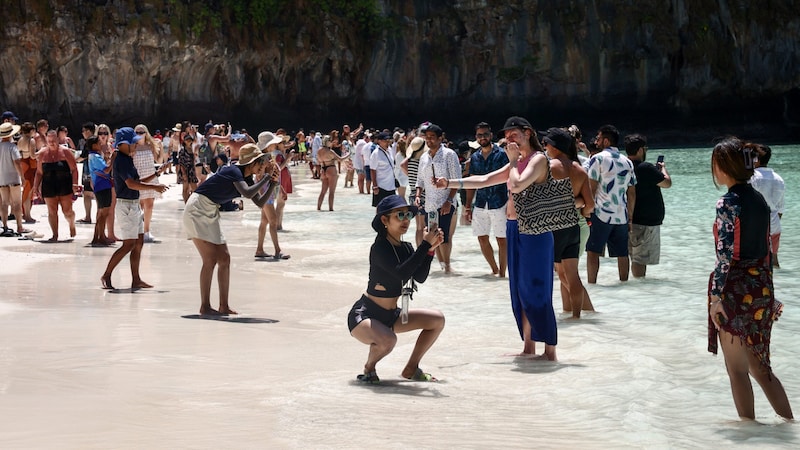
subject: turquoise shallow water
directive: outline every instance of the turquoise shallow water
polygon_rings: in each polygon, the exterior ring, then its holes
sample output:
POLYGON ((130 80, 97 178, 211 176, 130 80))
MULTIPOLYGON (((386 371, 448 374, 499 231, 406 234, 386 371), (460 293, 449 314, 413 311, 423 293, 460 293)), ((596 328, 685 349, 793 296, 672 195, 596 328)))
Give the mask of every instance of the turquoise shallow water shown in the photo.
MULTIPOLYGON (((315 211, 319 184, 309 180, 305 167, 293 168, 297 190, 288 203, 281 245, 293 259, 276 263, 252 261, 259 212, 249 203, 244 212, 227 214, 222 218, 232 257, 232 301, 244 315, 278 320, 271 324, 231 324, 180 319, 197 311, 197 253, 181 232, 179 190, 174 187, 157 203, 153 227, 162 244, 145 246, 141 271, 158 289, 132 294, 111 294, 98 288, 110 251, 83 247, 92 229, 81 227, 75 243, 52 245, 15 241, 0 276, 5 286, 0 298, 0 438, 4 448, 447 448, 800 448, 800 427, 777 420, 759 388, 755 388, 757 423, 742 423, 736 415, 722 358, 706 352, 706 282, 714 261, 712 226, 715 202, 724 191, 715 189, 710 176, 709 149, 650 149, 651 160, 663 152, 675 184, 664 192, 668 215, 662 230, 662 264, 648 268, 648 279, 618 283, 615 260, 602 259, 598 284, 588 287, 597 311, 576 322, 559 313, 559 363, 540 363, 513 357, 522 347, 511 312, 507 282, 487 276, 488 268, 469 227, 458 227, 454 240, 454 275, 446 276, 435 267, 411 306, 441 309, 447 318, 447 327, 421 364, 442 381, 436 384, 406 383, 399 377, 416 335, 400 335, 395 350, 377 366, 385 385, 374 389, 353 383, 366 358, 367 347, 348 336, 346 313, 366 287, 369 247, 376 235, 369 225, 373 212, 368 197, 339 186, 335 213, 315 211)), ((772 165, 788 184, 780 268, 775 275, 776 292, 787 308, 773 330, 772 361, 796 411, 800 411, 800 301, 800 264, 794 256, 800 249, 800 210, 800 146, 775 147, 772 165)), ((129 281, 125 262, 115 273, 115 284, 129 281)), ((562 301, 557 292, 553 300, 558 312, 562 301)))
MULTIPOLYGON (((648 152, 651 160, 664 153, 674 186, 664 191, 667 214, 662 230, 662 264, 649 267, 647 279, 618 283, 615 260, 602 259, 598 284, 588 288, 598 312, 585 315, 579 323, 566 321, 567 314, 559 314, 559 364, 545 364, 520 361, 509 355, 522 349, 510 309, 507 282, 487 276, 488 269, 469 227, 459 227, 454 239, 453 262, 457 275, 446 276, 434 268, 411 305, 442 309, 448 319, 447 329, 425 359, 425 367, 446 380, 446 398, 419 400, 424 406, 399 403, 415 413, 435 416, 435 425, 422 425, 414 430, 413 441, 423 445, 444 429, 451 431, 451 446, 518 446, 535 442, 557 447, 638 447, 661 448, 707 447, 718 444, 767 447, 797 446, 800 441, 797 425, 780 425, 760 390, 756 387, 757 416, 767 427, 738 422, 722 358, 706 353, 706 282, 714 263, 712 228, 715 203, 724 190, 715 188, 710 173, 710 148, 652 149, 648 152), (474 421, 461 423, 461 415, 447 415, 449 409, 473 411, 474 421)), ((323 251, 317 256, 303 259, 301 273, 317 278, 332 280, 353 291, 353 300, 366 287, 366 256, 374 235, 368 224, 371 213, 366 198, 340 188, 335 219, 319 223, 314 206, 317 185, 305 185, 293 200, 296 211, 289 219, 302 228, 291 233, 291 246, 303 246, 305 241, 323 251), (317 234, 329 236, 321 242, 302 239, 317 234)), ((785 179, 787 186, 781 253, 782 268, 775 273, 776 294, 786 305, 785 313, 773 330, 773 366, 796 408, 800 411, 800 347, 795 338, 800 332, 800 263, 794 256, 800 248, 800 147, 796 146, 775 146, 771 166, 785 179)), ((321 445, 333 436, 326 432, 314 438, 312 422, 338 415, 331 425, 332 430, 361 414, 379 414, 395 400, 391 397, 340 389, 324 381, 292 396, 285 409, 285 425, 294 433, 321 445), (339 407, 355 399, 362 403, 357 414, 339 407), (310 406, 301 414, 288 406, 296 401, 310 406)), ((413 341, 402 336, 396 350, 379 365, 379 373, 398 373, 413 341)), ((345 333, 344 320, 349 304, 323 318, 345 333)), ((554 303, 558 313, 561 304, 557 282, 554 303)), ((363 359, 352 360, 353 374, 360 369, 363 359)), ((580 271, 585 281, 584 262, 580 271)))

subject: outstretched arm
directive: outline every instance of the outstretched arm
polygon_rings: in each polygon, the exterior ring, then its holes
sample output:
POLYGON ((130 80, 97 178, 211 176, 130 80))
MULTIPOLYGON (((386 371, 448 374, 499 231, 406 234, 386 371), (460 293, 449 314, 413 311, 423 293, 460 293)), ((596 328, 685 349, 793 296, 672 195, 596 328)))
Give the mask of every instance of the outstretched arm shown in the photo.
POLYGON ((508 181, 508 174, 510 170, 510 165, 508 164, 500 169, 485 175, 473 175, 467 178, 452 179, 442 178, 436 178, 433 183, 439 188, 449 188, 451 184, 458 185, 459 188, 468 189, 475 189, 497 185, 508 181))

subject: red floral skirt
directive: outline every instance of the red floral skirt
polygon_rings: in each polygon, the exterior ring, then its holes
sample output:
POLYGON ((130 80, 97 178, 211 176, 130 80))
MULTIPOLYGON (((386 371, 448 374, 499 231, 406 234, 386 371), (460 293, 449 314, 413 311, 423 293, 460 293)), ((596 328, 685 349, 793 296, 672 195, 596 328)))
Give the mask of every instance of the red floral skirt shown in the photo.
MULTIPOLYGON (((727 321, 721 314, 719 320, 721 329, 741 339, 754 353, 763 366, 771 371, 769 346, 772 324, 781 315, 783 304, 774 298, 773 287, 772 270, 766 258, 758 260, 750 260, 732 261, 721 295, 722 306, 728 317, 727 321)), ((708 351, 716 355, 718 348, 718 334, 709 314, 708 321, 708 351)), ((709 298, 708 307, 710 312, 710 289, 713 272, 709 281, 709 298)))

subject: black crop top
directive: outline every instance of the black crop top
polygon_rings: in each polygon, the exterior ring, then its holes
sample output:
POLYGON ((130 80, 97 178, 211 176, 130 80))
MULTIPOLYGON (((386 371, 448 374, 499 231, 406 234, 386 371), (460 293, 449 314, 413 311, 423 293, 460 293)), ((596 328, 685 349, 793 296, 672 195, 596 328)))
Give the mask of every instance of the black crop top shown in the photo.
POLYGON ((433 257, 427 254, 431 246, 427 241, 423 241, 415 252, 410 243, 404 242, 399 246, 395 246, 389 242, 387 238, 379 236, 371 246, 370 255, 370 269, 367 293, 376 297, 388 298, 401 296, 403 284, 412 277, 417 283, 423 283, 427 278, 433 257))

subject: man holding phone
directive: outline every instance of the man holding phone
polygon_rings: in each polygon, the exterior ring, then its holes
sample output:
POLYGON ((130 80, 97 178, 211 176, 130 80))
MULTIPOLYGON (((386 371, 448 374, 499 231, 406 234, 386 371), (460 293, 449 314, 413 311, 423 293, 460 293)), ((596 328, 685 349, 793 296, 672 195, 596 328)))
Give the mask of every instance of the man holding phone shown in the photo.
POLYGON ((434 177, 442 177, 450 179, 460 178, 462 173, 457 154, 443 144, 443 131, 438 125, 430 124, 424 131, 424 138, 429 151, 420 157, 418 173, 416 184, 415 206, 419 207, 422 203, 421 195, 425 194, 424 207, 426 214, 426 221, 429 229, 433 228, 432 222, 436 221, 444 233, 444 242, 436 248, 437 257, 445 273, 451 273, 450 259, 452 248, 453 214, 456 209, 456 196, 458 189, 454 188, 438 189, 434 183, 434 177))
POLYGON ((646 137, 640 134, 633 134, 625 137, 625 146, 628 157, 633 163, 637 182, 635 186, 636 197, 629 240, 629 252, 631 260, 631 271, 634 277, 638 278, 645 277, 647 266, 658 264, 660 259, 660 227, 666 214, 661 189, 671 187, 672 183, 664 163, 664 156, 660 154, 655 165, 646 161, 648 147, 646 137))

